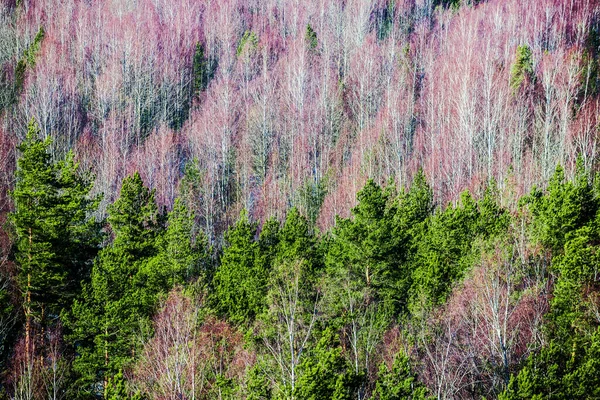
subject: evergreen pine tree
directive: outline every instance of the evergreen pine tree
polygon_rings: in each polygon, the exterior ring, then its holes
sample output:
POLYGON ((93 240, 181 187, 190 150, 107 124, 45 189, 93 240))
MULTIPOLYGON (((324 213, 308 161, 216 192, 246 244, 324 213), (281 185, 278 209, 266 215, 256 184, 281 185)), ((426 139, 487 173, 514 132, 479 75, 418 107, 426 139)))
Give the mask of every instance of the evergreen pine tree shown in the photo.
POLYGON ((598 204, 594 197, 593 188, 589 181, 580 157, 577 163, 577 171, 574 181, 566 181, 563 168, 559 165, 549 183, 546 194, 535 188, 530 195, 523 199, 522 203, 529 205, 534 218, 532 226, 534 237, 543 245, 549 248, 555 253, 562 251, 567 235, 571 232, 583 226, 594 217, 598 208, 598 204))
POLYGON ((16 183, 12 194, 16 208, 10 217, 14 228, 15 256, 19 268, 17 280, 23 296, 26 319, 26 335, 29 334, 32 318, 41 321, 57 317, 79 292, 81 280, 89 276, 90 265, 98 250, 101 237, 99 226, 90 215, 98 205, 98 198, 90 198, 89 194, 92 188, 91 177, 80 173, 78 164, 74 160, 73 153, 68 153, 65 159, 59 162, 53 162, 49 153, 50 139, 40 140, 37 124, 32 120, 29 125, 26 138, 19 146, 20 156, 17 162, 16 183))
POLYGON ((486 188, 483 198, 479 201, 479 207, 480 215, 478 233, 487 238, 487 237, 494 236, 506 231, 510 222, 510 217, 507 211, 499 205, 497 200, 498 196, 498 191, 496 182, 493 179, 486 188))
POLYGON ((326 329, 311 356, 306 358, 301 365, 302 374, 298 380, 295 394, 298 399, 309 400, 348 400, 356 398, 356 394, 360 383, 360 377, 353 372, 353 369, 343 356, 339 340, 331 329, 326 329))
POLYGON ((422 400, 427 399, 427 389, 424 385, 417 381, 416 376, 410 366, 410 360, 408 356, 401 351, 395 358, 390 370, 385 363, 381 363, 374 393, 374 398, 380 400, 422 400))
POLYGON ((316 241, 306 218, 300 214, 297 208, 293 207, 288 212, 283 226, 278 234, 279 238, 277 246, 277 254, 274 262, 280 264, 286 261, 303 261, 310 276, 314 274, 317 267, 316 246, 316 241))
POLYGON ((195 278, 201 278, 204 283, 209 272, 210 260, 210 253, 206 237, 201 230, 194 239, 193 234, 194 215, 187 208, 180 199, 176 199, 172 210, 168 215, 167 227, 164 234, 159 237, 158 244, 158 254, 149 264, 149 268, 160 282, 155 283, 162 287, 172 287, 178 284, 182 284, 195 278))
POLYGON ((391 220, 386 213, 388 199, 381 187, 370 179, 357 196, 359 203, 352 211, 353 219, 338 220, 333 234, 335 238, 330 247, 327 261, 330 269, 348 268, 357 269, 352 271, 355 276, 361 276, 365 286, 372 287, 378 290, 392 282, 388 275, 392 271, 388 264, 390 253, 396 250, 389 247, 392 242, 391 233, 391 220))
POLYGON ((213 302, 220 313, 227 316, 229 320, 235 323, 249 322, 264 309, 266 288, 266 276, 255 268, 255 260, 258 244, 255 240, 256 224, 250 222, 246 211, 244 210, 236 224, 225 233, 225 247, 222 254, 219 268, 216 270, 213 282, 214 291, 213 302))
POLYGON ((102 250, 95 261, 90 282, 84 289, 82 298, 74 303, 70 324, 79 354, 74 363, 75 368, 81 377, 83 390, 94 393, 101 381, 106 388, 107 379, 129 363, 135 356, 139 344, 136 339, 139 334, 150 330, 150 320, 160 295, 170 288, 160 277, 165 275, 163 271, 149 261, 158 254, 157 239, 162 230, 159 213, 154 198, 154 192, 145 187, 138 173, 123 180, 120 196, 108 209, 108 222, 114 235, 113 243, 102 250))
POLYGON ((48 150, 51 140, 42 141, 38 139, 39 129, 33 120, 29 124, 26 138, 17 148, 22 153, 17 162, 15 189, 12 194, 16 210, 10 215, 15 233, 16 261, 19 266, 18 283, 24 297, 24 305, 27 324, 26 331, 29 335, 31 319, 35 316, 42 319, 44 304, 58 304, 66 288, 67 276, 66 270, 58 263, 57 249, 52 245, 59 240, 58 217, 54 212, 59 201, 57 182, 57 167, 52 161, 48 150))
POLYGON ((534 73, 532 55, 531 49, 526 45, 518 45, 515 63, 511 66, 510 79, 510 85, 514 93, 519 89, 526 78, 533 80, 535 76, 534 73))
POLYGON ((423 305, 423 298, 433 305, 442 303, 448 294, 451 287, 462 275, 465 270, 472 265, 474 260, 473 243, 478 231, 480 214, 476 203, 467 190, 461 194, 461 203, 456 207, 449 206, 444 210, 433 215, 428 222, 413 260, 412 276, 413 282, 411 290, 414 304, 418 306, 423 305))
POLYGON ((543 399, 547 398, 566 399, 579 399, 600 398, 600 325, 597 317, 600 294, 598 287, 598 266, 600 262, 599 234, 597 217, 580 228, 575 230, 587 213, 581 211, 594 207, 589 195, 587 181, 579 177, 573 185, 563 181, 559 174, 554 178, 548 195, 534 199, 535 218, 540 218, 536 232, 546 245, 554 250, 551 271, 554 275, 554 290, 544 328, 547 344, 538 352, 531 354, 520 371, 512 377, 505 393, 499 397, 504 400, 513 399, 543 399), (549 225, 556 227, 562 226, 568 229, 567 233, 551 231, 549 225), (556 248, 565 240, 563 248, 556 248), (551 215, 551 210, 555 211, 557 215, 551 215))
MULTIPOLYGON (((278 220, 274 217, 269 219, 263 224, 259 238, 255 256, 255 265, 256 271, 264 278, 262 278, 267 286, 270 274, 272 270, 272 266, 277 255, 278 246, 280 241, 280 225, 278 220)), ((266 294, 267 287, 265 287, 264 289, 266 294)))

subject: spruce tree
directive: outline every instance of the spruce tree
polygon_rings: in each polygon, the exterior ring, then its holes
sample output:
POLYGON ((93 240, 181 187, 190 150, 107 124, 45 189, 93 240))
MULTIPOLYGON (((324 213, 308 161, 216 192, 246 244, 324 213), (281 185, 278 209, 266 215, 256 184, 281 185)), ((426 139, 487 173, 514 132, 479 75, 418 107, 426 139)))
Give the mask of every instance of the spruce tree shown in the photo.
POLYGON ((80 294, 81 282, 89 279, 93 261, 98 253, 103 237, 101 230, 101 224, 93 216, 98 207, 101 196, 90 196, 93 185, 93 176, 80 170, 79 164, 75 160, 74 152, 70 151, 65 158, 57 163, 58 169, 58 185, 61 200, 55 212, 63 218, 60 228, 59 248, 62 250, 58 252, 59 262, 68 270, 67 290, 64 294, 68 304, 71 304, 76 295, 80 294))
POLYGON ((277 253, 274 262, 280 264, 286 261, 292 261, 296 260, 305 262, 309 276, 313 276, 317 267, 316 246, 316 240, 305 217, 301 215, 297 208, 293 207, 288 211, 284 225, 278 234, 279 238, 277 245, 277 253))

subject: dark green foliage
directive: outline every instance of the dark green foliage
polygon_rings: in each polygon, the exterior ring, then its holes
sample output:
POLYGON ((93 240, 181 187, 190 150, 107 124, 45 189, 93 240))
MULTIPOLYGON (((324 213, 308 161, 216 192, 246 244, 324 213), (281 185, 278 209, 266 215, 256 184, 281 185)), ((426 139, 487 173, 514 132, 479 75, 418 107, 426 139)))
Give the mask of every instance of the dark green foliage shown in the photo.
POLYGON ((288 211, 285 222, 278 235, 278 239, 276 256, 274 260, 275 264, 281 264, 285 262, 301 261, 305 263, 306 269, 308 273, 308 277, 314 276, 318 267, 316 259, 316 240, 305 217, 301 215, 295 207, 288 211))
MULTIPOLYGON (((512 375, 502 399, 567 399, 600 398, 600 277, 599 182, 592 184, 579 159, 574 180, 567 181, 559 166, 545 191, 535 190, 522 200, 520 214, 526 223, 520 239, 532 238, 538 252, 504 238, 515 229, 515 220, 500 204, 497 186, 492 180, 478 202, 466 191, 456 205, 435 209, 432 191, 421 171, 415 175, 410 189, 397 191, 394 181, 383 187, 370 179, 359 193, 349 219, 339 219, 331 233, 320 238, 313 229, 324 191, 313 198, 301 192, 313 206, 302 204, 310 219, 295 208, 289 209, 283 224, 273 218, 265 221, 260 230, 244 210, 236 224, 226 232, 218 267, 213 270, 210 243, 196 224, 213 225, 213 221, 195 218, 196 200, 202 196, 202 174, 196 162, 189 167, 181 186, 181 195, 168 215, 160 214, 152 190, 145 187, 138 173, 124 180, 119 199, 108 208, 107 231, 112 237, 91 263, 102 239, 97 222, 90 218, 99 200, 90 198, 90 177, 80 173, 72 153, 55 163, 47 152, 50 142, 37 139, 37 127, 32 123, 26 140, 21 145, 14 192, 15 210, 11 217, 15 236, 15 257, 19 267, 18 281, 31 317, 64 316, 67 339, 75 355, 68 379, 77 379, 73 395, 79 398, 136 399, 121 371, 130 369, 141 351, 142 339, 152 336, 152 320, 159 302, 175 284, 206 298, 209 308, 198 313, 203 317, 215 312, 228 322, 244 326, 247 332, 244 353, 234 364, 204 371, 209 397, 263 399, 291 396, 297 399, 352 399, 367 395, 379 400, 430 399, 430 393, 404 352, 397 355, 392 364, 382 363, 377 354, 386 331, 393 322, 412 323, 443 304, 471 267, 478 264, 487 247, 511 253, 508 263, 523 263, 514 278, 517 286, 535 273, 537 280, 551 274, 552 295, 543 328, 543 346, 524 360, 513 360, 506 371, 512 375), (551 268, 532 272, 527 264, 538 257, 551 257, 551 268)), ((224 360, 218 353, 228 346, 199 325, 197 340, 208 345, 202 363, 216 366, 224 360)), ((0 323, 16 314, 5 288, 0 285, 0 323)), ((419 359, 425 381, 431 378, 431 360, 419 359)), ((415 344, 414 354, 425 357, 421 351, 432 351, 433 343, 415 344)), ((414 325, 402 334, 414 340, 414 325)), ((418 340, 429 341, 434 333, 426 332, 418 340)), ((525 294, 519 287, 509 300, 525 294)), ((516 318, 529 310, 514 309, 516 318)), ((498 367, 484 366, 486 372, 498 367)))
POLYGON ((358 204, 352 211, 353 219, 338 219, 328 251, 326 262, 329 274, 333 275, 338 271, 348 271, 354 279, 358 279, 362 282, 360 286, 372 288, 384 301, 395 302, 404 294, 397 285, 402 284, 404 278, 398 262, 403 255, 404 249, 397 246, 397 242, 392 235, 393 229, 392 223, 395 209, 390 210, 387 206, 391 196, 370 179, 365 186, 358 194, 358 204))
POLYGON ((309 49, 314 50, 318 47, 318 38, 316 32, 315 32, 310 24, 307 24, 305 35, 305 38, 309 49))
POLYGON ((15 70, 15 79, 14 88, 15 100, 21 92, 23 87, 27 65, 25 58, 21 58, 17 63, 15 70))
POLYGON ((474 260, 472 245, 477 233, 479 222, 479 211, 475 201, 467 191, 461 194, 461 204, 456 207, 449 206, 444 211, 436 213, 429 221, 421 239, 415 258, 415 267, 412 275, 414 282, 412 289, 413 298, 420 304, 423 297, 433 304, 439 304, 444 301, 454 283, 461 278, 465 270, 471 266, 474 260))
POLYGON ((552 308, 550 315, 553 337, 567 339, 573 334, 573 330, 580 334, 593 329, 600 321, 594 321, 589 307, 600 299, 596 297, 600 288, 597 281, 600 270, 600 238, 597 228, 597 221, 576 231, 564 247, 564 254, 553 258, 553 268, 558 277, 554 290, 554 297, 551 304, 552 308))
POLYGON ((158 207, 155 202, 155 192, 145 187, 138 172, 132 176, 125 178, 122 185, 120 196, 108 209, 109 216, 107 220, 114 235, 114 242, 105 250, 116 249, 137 260, 156 255, 156 239, 160 231, 158 207))
POLYGON ((16 185, 12 194, 15 204, 15 211, 10 215, 15 233, 15 258, 19 266, 18 283, 25 300, 26 314, 36 314, 41 318, 42 308, 46 305, 58 306, 67 285, 67 272, 58 261, 57 249, 53 244, 59 241, 59 220, 54 212, 60 200, 57 178, 57 167, 52 161, 48 150, 51 140, 42 141, 38 139, 39 130, 33 120, 29 125, 26 139, 18 146, 21 155, 17 162, 16 185))
POLYGON ((348 400, 356 398, 356 392, 359 386, 360 377, 355 374, 352 367, 345 359, 342 354, 342 350, 339 340, 332 330, 328 329, 323 332, 322 337, 316 346, 312 354, 303 361, 301 365, 302 374, 298 380, 295 393, 298 399, 311 400, 348 400))
POLYGON ((428 399, 428 391, 426 387, 417 380, 417 376, 412 370, 410 364, 410 358, 401 351, 395 358, 391 370, 383 362, 380 367, 374 395, 374 399, 381 400, 421 400, 428 399))
POLYGON ((158 255, 152 259, 149 265, 149 269, 157 272, 155 277, 161 281, 154 283, 160 287, 173 287, 198 278, 203 282, 207 282, 207 278, 210 274, 210 251, 206 237, 201 230, 195 237, 192 236, 194 219, 194 215, 187 208, 180 199, 176 199, 172 210, 168 215, 167 228, 164 234, 157 239, 158 255))
POLYGON ((533 224, 533 235, 542 244, 555 252, 560 252, 564 246, 567 235, 571 232, 582 226, 594 217, 598 207, 595 201, 592 186, 589 181, 580 159, 578 163, 575 181, 566 181, 563 168, 558 166, 548 185, 547 194, 535 189, 523 200, 523 204, 529 204, 534 219, 533 224))
POLYGON ((495 237, 506 231, 510 224, 510 214, 498 204, 498 190, 495 181, 492 180, 486 189, 483 197, 478 204, 479 210, 479 222, 478 233, 484 237, 495 237))
POLYGON ((371 292, 367 297, 386 303, 385 309, 394 310, 394 314, 401 314, 405 312, 415 273, 410 266, 419 251, 423 251, 425 241, 429 239, 425 235, 433 208, 433 194, 426 182, 423 173, 419 172, 415 177, 410 190, 397 196, 392 183, 384 190, 372 181, 368 182, 358 195, 359 204, 352 210, 353 219, 339 220, 327 247, 326 263, 328 276, 334 279, 342 279, 360 292, 367 288, 371 292))
POLYGON ((195 48, 192 68, 193 78, 192 97, 197 100, 199 98, 202 91, 206 90, 216 71, 217 65, 216 61, 207 57, 205 53, 205 48, 203 44, 197 43, 195 48))
POLYGON ((499 398, 503 400, 530 399, 600 399, 600 329, 588 336, 579 337, 575 334, 566 342, 551 340, 539 353, 529 357, 525 365, 517 375, 512 377, 507 390, 499 398))
POLYGON ((511 68, 510 77, 510 87, 516 92, 521 86, 523 82, 527 79, 531 81, 534 79, 534 75, 532 55, 531 49, 526 45, 519 45, 517 49, 515 62, 511 68))
MULTIPOLYGON (((416 220, 426 217, 428 208, 424 206, 416 208, 424 210, 406 226, 413 227, 411 234, 412 239, 411 252, 408 263, 413 265, 411 293, 412 303, 419 307, 426 304, 433 305, 443 304, 454 284, 458 282, 479 257, 479 250, 474 244, 479 241, 485 242, 506 232, 510 223, 510 214, 498 204, 496 184, 492 181, 486 189, 483 198, 477 203, 467 190, 462 193, 459 205, 451 206, 428 217, 422 225, 417 225, 416 220)), ((431 204, 430 196, 423 190, 422 205, 431 204)))
MULTIPOLYGON (((167 91, 160 100, 160 103, 168 104, 166 119, 171 129, 176 130, 181 129, 190 116, 190 112, 194 105, 200 100, 202 92, 206 90, 216 71, 217 65, 216 60, 212 58, 208 58, 205 53, 205 48, 203 44, 198 42, 193 50, 193 56, 191 65, 187 69, 189 76, 189 84, 186 84, 186 90, 167 91)), ((157 113, 158 104, 144 111, 144 118, 147 120, 154 118, 152 115, 157 113)), ((152 122, 148 128, 154 126, 152 122)), ((173 82, 174 86, 179 83, 173 82)), ((148 131, 147 127, 144 132, 148 131)))
POLYGON ((127 388, 127 383, 121 370, 114 377, 108 380, 104 398, 107 400, 142 400, 142 396, 138 394, 131 394, 131 391, 127 388))
POLYGON ((548 342, 540 351, 531 355, 521 370, 512 377, 507 391, 502 395, 501 399, 579 399, 600 398, 600 321, 598 317, 600 290, 598 269, 600 264, 600 238, 597 218, 591 219, 591 210, 597 210, 597 200, 593 198, 586 175, 580 170, 574 182, 565 182, 562 173, 562 169, 558 168, 545 195, 537 192, 533 202, 534 220, 534 234, 556 254, 552 260, 555 283, 550 312, 546 317, 545 330, 548 342))
MULTIPOLYGON (((429 218, 432 214, 434 209, 433 196, 432 190, 427 183, 423 172, 420 170, 415 176, 409 191, 401 194, 394 205, 393 236, 398 246, 403 246, 405 253, 401 261, 406 262, 414 256, 429 218)), ((406 286, 410 283, 406 281, 406 286)))
POLYGON ((316 241, 305 218, 300 215, 296 208, 292 207, 281 230, 277 221, 271 219, 265 223, 258 242, 256 238, 257 225, 249 221, 245 210, 237 223, 225 235, 226 244, 221 259, 220 266, 217 270, 213 281, 214 291, 214 303, 218 311, 234 323, 250 322, 266 308, 265 298, 267 291, 270 273, 274 264, 278 265, 286 262, 301 261, 308 274, 307 279, 313 277, 317 265, 315 261, 316 241))
POLYGON ((256 224, 250 222, 246 211, 243 211, 237 223, 225 233, 225 244, 219 267, 216 271, 213 282, 214 291, 213 302, 220 313, 236 324, 253 320, 256 315, 261 312, 264 307, 267 276, 264 263, 259 263, 260 269, 256 268, 255 258, 258 246, 255 238, 257 229, 256 224))
POLYGON ((14 88, 15 100, 22 91, 25 78, 26 69, 32 69, 35 65, 35 58, 40 49, 43 40, 45 36, 45 30, 41 25, 33 41, 25 51, 21 59, 17 63, 15 70, 15 84, 14 88))
POLYGON ((69 152, 64 159, 57 164, 59 169, 58 184, 61 200, 56 211, 60 215, 67 220, 63 222, 59 246, 61 250, 58 254, 60 263, 65 266, 70 277, 66 294, 72 297, 67 301, 72 302, 74 295, 80 293, 80 282, 89 278, 93 261, 97 254, 103 237, 101 233, 101 225, 92 215, 97 209, 101 196, 89 197, 93 186, 93 177, 88 173, 84 174, 80 172, 79 164, 74 161, 74 152, 69 152))
MULTIPOLYGON (((154 198, 154 192, 144 186, 138 173, 123 180, 120 197, 109 208, 108 222, 114 235, 112 244, 104 248, 99 254, 92 271, 91 282, 85 286, 82 299, 74 303, 70 326, 73 332, 72 337, 78 347, 79 356, 74 363, 75 368, 87 385, 92 385, 102 380, 103 376, 116 373, 133 359, 138 346, 136 336, 150 328, 150 320, 160 295, 169 289, 169 280, 164 279, 164 271, 158 269, 152 259, 159 253, 158 238, 162 231, 158 210, 154 198)), ((84 390, 92 390, 92 386, 83 386, 84 390)))
POLYGON ((422 170, 419 170, 417 174, 416 174, 409 191, 401 197, 401 208, 398 213, 398 217, 404 221, 398 223, 408 228, 413 225, 425 221, 433 212, 434 207, 433 200, 433 194, 432 190, 426 181, 426 178, 422 170))
POLYGON ((255 267, 257 271, 262 271, 265 275, 265 279, 268 280, 277 252, 277 247, 280 240, 280 225, 276 218, 270 218, 263 224, 259 238, 255 258, 255 267))
POLYGON ((90 216, 98 204, 98 199, 90 199, 89 194, 92 186, 90 177, 81 173, 72 153, 67 154, 65 159, 57 163, 53 162, 49 153, 50 139, 43 141, 38 138, 39 132, 36 124, 32 121, 29 125, 26 139, 18 146, 21 155, 17 163, 16 184, 12 194, 15 204, 15 210, 10 217, 14 228, 15 238, 15 257, 19 268, 18 283, 24 298, 28 314, 43 319, 49 316, 57 316, 72 300, 79 291, 80 281, 88 276, 91 263, 97 252, 100 240, 99 226, 90 216))
POLYGON ((432 215, 431 196, 426 189, 416 190, 414 196, 422 201, 415 202, 422 205, 413 209, 422 210, 406 223, 399 224, 399 232, 409 232, 410 253, 407 259, 412 271, 411 302, 417 306, 443 304, 455 283, 459 281, 479 256, 479 249, 474 244, 478 241, 484 242, 501 235, 508 229, 510 222, 510 214, 497 203, 498 196, 495 182, 492 181, 486 189, 483 197, 478 204, 467 191, 462 193, 459 205, 451 206, 432 215), (427 218, 421 225, 417 221, 427 218))
POLYGON ((261 365, 257 363, 256 365, 249 370, 246 386, 247 395, 246 400, 268 400, 272 398, 272 391, 270 386, 266 375, 260 369, 261 365))

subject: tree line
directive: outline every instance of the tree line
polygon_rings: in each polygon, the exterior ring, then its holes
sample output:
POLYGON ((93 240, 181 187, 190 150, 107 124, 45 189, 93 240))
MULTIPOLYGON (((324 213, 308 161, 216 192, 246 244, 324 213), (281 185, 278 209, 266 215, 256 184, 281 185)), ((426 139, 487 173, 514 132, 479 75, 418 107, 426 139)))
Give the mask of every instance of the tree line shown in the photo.
POLYGON ((0 396, 13 399, 360 399, 499 398, 600 398, 600 292, 598 268, 600 185, 579 161, 574 179, 568 179, 559 165, 547 187, 519 197, 509 181, 499 185, 492 180, 477 197, 466 191, 452 204, 435 204, 432 189, 420 171, 408 187, 398 187, 392 179, 383 186, 370 179, 360 191, 349 218, 338 217, 332 229, 322 232, 296 208, 289 208, 284 218, 255 221, 244 210, 226 231, 221 246, 210 240, 193 213, 195 198, 189 195, 194 180, 182 181, 180 195, 170 210, 159 208, 154 193, 136 172, 123 180, 117 199, 108 206, 106 220, 97 211, 102 198, 93 194, 94 177, 80 166, 72 151, 59 160, 51 155, 51 139, 43 139, 33 119, 19 150, 9 223, 4 227, 13 243, 10 253, 3 255, 0 282, 0 396))

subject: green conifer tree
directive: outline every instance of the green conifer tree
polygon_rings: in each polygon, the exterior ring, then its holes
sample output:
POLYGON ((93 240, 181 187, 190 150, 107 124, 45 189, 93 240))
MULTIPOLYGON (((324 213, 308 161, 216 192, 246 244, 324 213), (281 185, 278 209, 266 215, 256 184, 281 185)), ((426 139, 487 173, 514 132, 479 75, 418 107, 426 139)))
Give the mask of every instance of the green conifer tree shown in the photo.
POLYGON ((514 93, 519 89, 526 78, 533 80, 534 76, 532 53, 528 45, 520 45, 517 49, 515 61, 511 68, 510 77, 510 85, 514 93))
POLYGON ((360 376, 355 374, 352 367, 342 355, 342 349, 338 338, 331 329, 326 329, 311 356, 306 358, 301 364, 301 368, 302 374, 298 380, 295 392, 296 398, 306 400, 348 400, 356 398, 357 390, 361 381, 360 376))
POLYGON ((285 222, 278 235, 277 253, 274 262, 280 264, 286 261, 303 261, 308 273, 308 277, 314 275, 317 266, 316 247, 316 240, 305 217, 301 215, 297 208, 293 207, 287 213, 285 222))
POLYGON ((250 222, 246 211, 244 210, 236 224, 225 233, 225 247, 222 254, 219 268, 216 270, 213 282, 214 291, 213 302, 220 313, 228 317, 230 321, 237 323, 250 322, 263 308, 265 303, 266 277, 262 271, 257 271, 255 260, 258 244, 255 239, 257 224, 250 222))
POLYGON ((547 343, 541 350, 530 355, 519 372, 511 377, 507 390, 499 397, 504 400, 513 399, 581 399, 600 398, 600 324, 597 317, 600 294, 598 287, 598 266, 600 262, 600 237, 598 215, 579 229, 574 229, 588 218, 583 210, 594 208, 586 178, 580 175, 574 184, 564 182, 559 168, 546 196, 539 194, 534 203, 535 218, 541 218, 535 231, 547 246, 554 250, 551 272, 554 276, 554 289, 549 312, 546 316, 544 328, 547 343), (555 232, 548 226, 565 227, 567 232, 555 232), (563 249, 557 247, 564 242, 563 249))
POLYGON ((52 161, 49 151, 50 139, 43 141, 38 139, 39 130, 34 120, 29 123, 26 139, 17 147, 21 154, 17 162, 15 189, 12 194, 16 210, 10 215, 15 233, 16 261, 20 268, 17 277, 18 283, 24 298, 24 307, 26 322, 26 336, 30 333, 32 318, 36 317, 42 319, 44 306, 50 304, 58 304, 66 288, 67 272, 58 262, 57 249, 53 244, 59 240, 58 216, 54 212, 59 201, 57 178, 57 167, 52 161))
POLYGON ((549 183, 546 194, 535 188, 529 196, 522 200, 522 204, 528 204, 534 218, 532 228, 534 237, 542 244, 555 252, 561 252, 565 243, 565 239, 569 233, 583 226, 594 217, 598 208, 598 203, 594 196, 593 188, 590 183, 580 157, 577 163, 576 175, 574 181, 566 181, 564 173, 564 169, 559 165, 549 183))
POLYGON ((428 391, 424 385, 417 381, 416 375, 412 370, 409 357, 405 353, 401 351, 394 359, 391 370, 385 363, 381 363, 374 393, 374 398, 380 400, 426 400, 428 391))
POLYGON ((353 219, 339 220, 334 235, 338 238, 330 252, 329 258, 330 264, 341 264, 347 267, 357 267, 362 271, 355 271, 357 275, 362 275, 365 285, 378 288, 387 281, 386 276, 389 271, 386 259, 390 252, 391 234, 390 220, 386 214, 387 197, 381 187, 370 179, 357 196, 359 204, 352 210, 353 219))
POLYGON ((427 223, 427 227, 420 239, 419 245, 413 261, 412 276, 413 282, 411 290, 413 303, 419 306, 423 305, 423 298, 433 305, 442 303, 445 299, 454 282, 461 278, 463 273, 474 262, 473 241, 477 235, 480 214, 476 203, 467 190, 461 194, 461 203, 456 207, 449 206, 444 211, 434 214, 427 223))
POLYGON ((206 278, 210 273, 210 251, 206 237, 201 230, 194 238, 193 235, 194 214, 190 212, 180 199, 176 199, 172 210, 168 215, 167 227, 165 233, 158 238, 158 255, 152 259, 148 265, 152 275, 159 280, 156 284, 161 287, 170 287, 187 282, 193 279, 201 278, 202 282, 206 282, 206 278))
POLYGON ((307 43, 310 50, 315 50, 318 46, 318 38, 316 33, 310 24, 307 24, 306 29, 305 35, 305 39, 307 43))
POLYGON ((12 194, 16 208, 10 216, 15 236, 15 258, 19 268, 17 280, 24 297, 24 306, 28 333, 32 318, 42 322, 50 317, 55 319, 80 291, 80 282, 88 276, 91 263, 98 250, 101 239, 99 225, 91 216, 98 204, 99 198, 91 198, 92 178, 81 173, 72 153, 68 153, 64 160, 53 162, 49 153, 50 139, 40 140, 37 124, 32 120, 29 125, 26 138, 19 146, 20 155, 17 165, 15 189, 12 194))
POLYGON ((78 351, 78 356, 74 362, 75 369, 80 375, 83 390, 94 394, 100 382, 104 388, 109 377, 115 374, 134 359, 140 345, 136 339, 140 334, 150 330, 152 316, 160 295, 170 288, 161 277, 165 272, 150 262, 158 253, 158 238, 162 231, 161 220, 154 197, 154 192, 145 187, 138 173, 123 180, 120 196, 108 209, 108 222, 114 237, 113 242, 99 253, 93 267, 90 284, 86 285, 81 299, 74 303, 69 325, 78 351))

